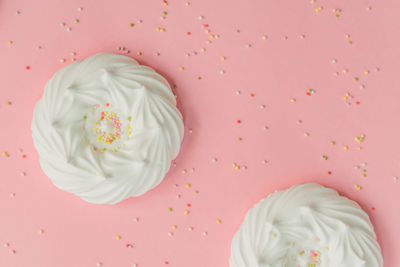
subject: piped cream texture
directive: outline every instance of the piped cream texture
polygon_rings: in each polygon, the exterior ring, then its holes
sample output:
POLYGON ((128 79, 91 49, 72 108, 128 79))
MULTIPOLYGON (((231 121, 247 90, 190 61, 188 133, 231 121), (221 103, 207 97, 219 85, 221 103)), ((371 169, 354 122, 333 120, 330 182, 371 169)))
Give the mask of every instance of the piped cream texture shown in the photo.
POLYGON ((32 123, 32 135, 35 146, 39 154, 41 167, 46 174, 58 188, 72 193, 89 202, 101 204, 115 204, 129 197, 141 195, 158 185, 162 181, 169 169, 172 161, 178 154, 183 137, 184 128, 181 114, 176 106, 176 99, 166 79, 149 67, 140 65, 133 59, 125 56, 108 53, 101 53, 74 63, 61 69, 48 81, 43 96, 36 105, 32 123))
POLYGON ((234 236, 231 247, 230 267, 383 267, 383 261, 380 248, 372 225, 367 214, 363 211, 357 203, 345 197, 339 195, 335 190, 316 184, 305 184, 294 186, 284 191, 277 191, 261 201, 249 210, 239 230, 234 236))

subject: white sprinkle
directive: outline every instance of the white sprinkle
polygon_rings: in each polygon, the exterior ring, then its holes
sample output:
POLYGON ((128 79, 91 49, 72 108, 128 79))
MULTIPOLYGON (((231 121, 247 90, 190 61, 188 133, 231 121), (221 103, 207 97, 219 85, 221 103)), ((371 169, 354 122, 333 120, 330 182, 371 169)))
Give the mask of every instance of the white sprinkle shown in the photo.
POLYGON ((267 130, 270 128, 268 126, 263 126, 265 127, 262 129, 267 130))
POLYGON ((191 129, 189 129, 188 132, 191 133, 194 131, 191 129))
POLYGON ((171 237, 173 236, 173 233, 172 232, 168 232, 168 236, 171 237))
POLYGON ((265 108, 265 105, 260 105, 260 108, 263 109, 265 108))
POLYGON ((60 22, 60 26, 63 27, 66 25, 63 21, 61 24, 60 22))
POLYGON ((206 232, 201 233, 204 235, 202 236, 207 236, 209 234, 206 232))
POLYGON ((261 40, 267 40, 268 38, 268 36, 267 35, 263 35, 261 38, 263 39, 261 40))
POLYGON ((66 29, 68 32, 72 30, 71 27, 67 27, 66 29))
POLYGON ((95 266, 99 267, 103 265, 101 264, 103 263, 99 262, 95 264, 97 265, 95 266))
POLYGON ((225 70, 221 70, 220 73, 221 75, 225 74, 225 70))
POLYGON ((212 158, 212 162, 215 163, 217 162, 217 158, 212 158))
POLYGON ((246 48, 251 48, 252 45, 250 44, 246 44, 246 48))
POLYGON ((333 59, 332 58, 331 63, 337 63, 337 59, 333 59))
POLYGON ((21 173, 20 171, 20 176, 26 176, 26 173, 22 171, 21 173))
POLYGON ((79 12, 83 11, 83 9, 84 8, 80 7, 77 9, 79 12))
POLYGON ((15 197, 16 194, 15 193, 11 193, 10 196, 11 197, 15 197))
POLYGON ((181 172, 182 174, 186 174, 187 172, 186 168, 185 170, 184 168, 181 172))
POLYGON ((200 20, 204 19, 204 16, 199 16, 198 19, 200 20))
POLYGON ((135 217, 134 220, 134 222, 139 222, 140 218, 139 220, 139 217, 135 217))
POLYGON ((400 179, 396 176, 394 177, 393 178, 393 179, 395 182, 399 180, 400 179))
POLYGON ((236 91, 236 95, 240 95, 242 93, 240 91, 236 91))
POLYGON ((262 164, 267 164, 267 160, 264 160, 263 159, 262 164))

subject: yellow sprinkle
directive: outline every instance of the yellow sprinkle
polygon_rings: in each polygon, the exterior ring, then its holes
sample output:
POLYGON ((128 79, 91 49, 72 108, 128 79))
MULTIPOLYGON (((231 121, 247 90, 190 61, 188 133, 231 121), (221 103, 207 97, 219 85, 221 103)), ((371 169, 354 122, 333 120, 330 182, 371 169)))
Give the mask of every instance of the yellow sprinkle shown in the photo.
POLYGON ((306 137, 308 137, 310 134, 307 132, 306 131, 303 135, 306 137))
POLYGON ((357 150, 362 150, 362 148, 363 147, 359 146, 358 145, 357 150))
POLYGON ((272 238, 276 238, 278 236, 274 233, 272 233, 271 236, 272 238))
POLYGON ((9 157, 9 154, 6 152, 1 153, 4 155, 2 156, 9 157))
POLYGON ((226 60, 226 58, 227 57, 223 56, 221 58, 222 61, 226 60))
POLYGON ((345 150, 345 151, 349 149, 349 148, 346 144, 344 147, 343 145, 343 150, 345 150))
POLYGON ((315 7, 315 12, 317 12, 317 13, 323 10, 323 8, 324 7, 320 6, 316 8, 315 7))
POLYGON ((142 54, 142 52, 138 51, 137 54, 139 56, 143 55, 142 54))
POLYGON ((347 73, 348 71, 348 69, 343 69, 342 71, 343 73, 347 73))
POLYGON ((130 116, 127 118, 129 122, 130 120, 131 122, 132 117, 130 116))
POLYGON ((129 131, 127 133, 128 135, 132 135, 130 134, 133 132, 129 131))
POLYGON ((216 222, 217 224, 221 224, 222 221, 219 219, 217 219, 216 222))
POLYGON ((191 186, 191 184, 186 184, 186 186, 185 184, 186 188, 190 188, 191 186))
POLYGON ((237 137, 239 138, 236 140, 241 141, 242 141, 242 138, 241 137, 237 137))
POLYGON ((8 43, 9 45, 13 44, 13 41, 9 40, 11 41, 8 41, 8 43))
POLYGON ((185 210, 184 213, 184 215, 187 215, 191 212, 189 210, 185 210))
POLYGON ((357 77, 352 78, 355 80, 353 81, 358 81, 360 79, 357 77))
POLYGON ((194 191, 195 194, 199 194, 199 191, 197 190, 194 191))
POLYGON ((348 38, 351 36, 348 34, 346 34, 345 37, 348 38))
POLYGON ((331 141, 330 143, 331 145, 335 145, 336 144, 335 141, 331 141))
POLYGON ((359 191, 363 188, 359 185, 355 185, 355 189, 358 191, 359 191))
POLYGON ((290 101, 291 102, 293 103, 297 101, 296 100, 295 98, 291 98, 290 101))
POLYGON ((370 71, 369 70, 365 70, 364 73, 366 75, 370 74, 370 71))
POLYGON ((168 209, 169 212, 172 212, 173 210, 170 206, 168 209))
POLYGON ((181 71, 185 70, 184 69, 184 67, 180 66, 179 69, 181 71))
POLYGON ((177 225, 172 225, 171 229, 172 228, 173 229, 177 229, 177 225))
POLYGON ((117 239, 115 240, 120 240, 121 238, 120 234, 119 236, 118 234, 115 238, 117 239))
POLYGON ((118 152, 118 150, 117 149, 113 149, 113 152, 118 152))
MULTIPOLYGON (((214 40, 215 36, 214 34, 210 34, 209 36, 212 40, 213 38, 214 40)), ((223 60, 225 60, 224 58, 223 60)))

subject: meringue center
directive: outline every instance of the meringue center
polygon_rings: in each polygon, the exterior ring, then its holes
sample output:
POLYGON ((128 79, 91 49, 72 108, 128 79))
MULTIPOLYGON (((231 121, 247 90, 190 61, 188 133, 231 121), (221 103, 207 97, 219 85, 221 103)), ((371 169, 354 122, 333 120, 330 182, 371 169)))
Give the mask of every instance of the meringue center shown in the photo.
POLYGON ((87 116, 83 116, 86 120, 85 125, 86 136, 89 142, 93 146, 93 150, 98 151, 111 151, 116 152, 123 146, 124 142, 131 133, 130 118, 131 117, 125 118, 117 108, 112 107, 108 102, 103 105, 99 104, 94 105, 92 109, 87 116))

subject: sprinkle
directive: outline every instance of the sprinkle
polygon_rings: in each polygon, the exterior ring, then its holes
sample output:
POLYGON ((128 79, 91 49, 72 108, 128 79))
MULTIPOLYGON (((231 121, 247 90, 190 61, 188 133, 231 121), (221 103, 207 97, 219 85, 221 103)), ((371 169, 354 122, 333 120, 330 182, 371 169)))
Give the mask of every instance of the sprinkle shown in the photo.
POLYGON ((5 242, 4 245, 4 247, 9 247, 11 245, 7 242, 5 242))
POLYGON ((195 194, 199 194, 199 190, 195 190, 194 192, 195 194))
POLYGON ((190 226, 191 227, 188 227, 189 232, 190 231, 193 231, 194 229, 194 228, 190 226))
POLYGON ((217 219, 216 222, 217 224, 221 224, 222 221, 219 219, 217 219))
POLYGON ((130 23, 129 25, 130 27, 134 27, 136 25, 134 23, 130 23))
POLYGON ((8 158, 9 157, 11 156, 6 152, 2 152, 2 155, 8 158))
POLYGON ((212 162, 215 163, 219 160, 216 158, 212 158, 212 162))
POLYGON ((241 120, 237 120, 236 122, 237 124, 241 124, 241 120))
POLYGON ((354 186, 357 191, 359 191, 363 188, 359 185, 356 185, 354 186))
POLYGON ((23 155, 20 157, 25 158, 28 156, 26 154, 21 154, 23 155))
POLYGON ((167 236, 168 235, 170 237, 174 236, 173 235, 173 233, 172 232, 168 232, 167 236))
POLYGON ((291 102, 293 103, 297 101, 296 100, 295 98, 291 98, 290 101, 291 102))
POLYGON ((170 206, 168 209, 169 212, 172 212, 173 210, 170 206))
POLYGON ((81 8, 80 6, 77 10, 80 12, 84 11, 83 10, 82 6, 81 8))
POLYGON ((332 145, 335 145, 336 144, 335 141, 330 141, 331 146, 332 145))
POLYGON ((343 145, 343 150, 347 151, 349 148, 349 146, 345 145, 344 147, 343 145))
POLYGON ((21 173, 20 171, 20 176, 26 176, 26 173, 22 171, 21 173))
POLYGON ((202 79, 201 76, 198 76, 197 79, 200 80, 202 79))
POLYGON ((355 80, 353 81, 359 81, 359 78, 357 77, 352 78, 355 80))
POLYGON ((38 233, 41 234, 45 233, 44 232, 43 228, 42 230, 41 228, 38 233))
POLYGON ((79 23, 79 19, 76 19, 75 18, 74 23, 79 23))
POLYGON ((30 66, 26 66, 25 69, 28 70, 30 69, 30 66))
POLYGON ((310 136, 310 133, 306 132, 302 135, 304 135, 306 137, 310 136))
POLYGON ((189 215, 190 211, 189 210, 185 210, 184 213, 184 215, 189 215))
POLYGON ((183 71, 184 69, 183 65, 182 67, 181 65, 179 68, 180 71, 183 71))
POLYGON ((13 44, 13 41, 9 40, 8 43, 9 45, 13 44))
POLYGON ((129 243, 127 245, 126 243, 126 248, 133 248, 133 245, 129 243))
POLYGON ((315 7, 315 12, 317 12, 317 13, 323 10, 323 8, 324 7, 320 6, 316 8, 315 7))
POLYGON ((171 228, 175 230, 176 228, 177 230, 177 225, 172 225, 172 227, 171 228))
POLYGON ((226 59, 225 55, 224 57, 223 55, 221 58, 222 61, 225 61, 226 59))
POLYGON ((67 31, 69 32, 73 29, 71 27, 67 27, 66 30, 67 31))
POLYGON ((328 157, 325 155, 323 155, 322 158, 324 160, 328 160, 328 157))
POLYGON ((116 240, 120 240, 121 238, 121 236, 120 235, 116 235, 115 239, 116 237, 116 240))
POLYGON ((261 40, 267 40, 268 38, 268 36, 267 35, 263 35, 261 38, 263 39, 261 40))
POLYGON ((167 265, 170 263, 168 261, 164 261, 164 264, 167 265))
POLYGON ((186 188, 190 188, 191 186, 191 184, 186 184, 186 186, 185 184, 186 188))
POLYGON ((137 54, 139 56, 143 55, 142 54, 142 52, 138 51, 137 54))
POLYGON ((102 266, 102 263, 101 262, 97 262, 96 265, 98 267, 102 266))
POLYGON ((242 138, 240 137, 237 138, 238 141, 242 141, 242 138))

